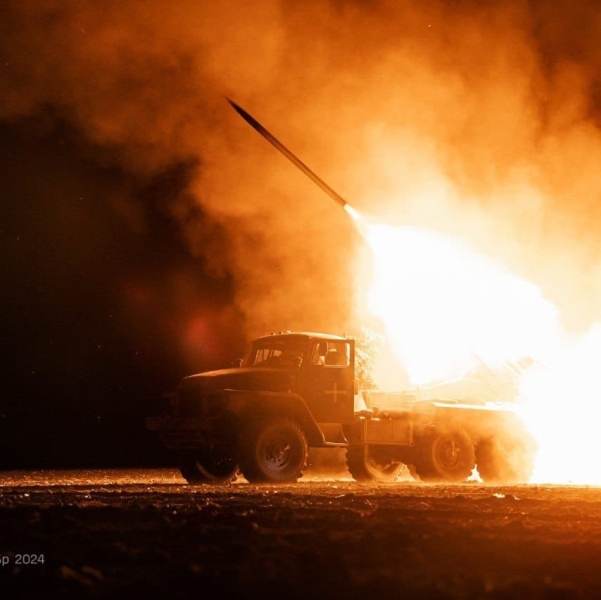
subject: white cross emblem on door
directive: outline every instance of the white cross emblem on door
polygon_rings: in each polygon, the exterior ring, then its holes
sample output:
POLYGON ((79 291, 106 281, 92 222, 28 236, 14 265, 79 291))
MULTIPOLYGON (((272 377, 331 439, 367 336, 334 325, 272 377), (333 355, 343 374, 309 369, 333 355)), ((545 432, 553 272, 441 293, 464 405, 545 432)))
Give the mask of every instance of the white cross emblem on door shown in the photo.
POLYGON ((333 396, 333 402, 336 404, 338 400, 338 395, 340 394, 345 396, 347 392, 344 390, 338 390, 338 384, 334 382, 332 390, 326 390, 325 393, 333 396))

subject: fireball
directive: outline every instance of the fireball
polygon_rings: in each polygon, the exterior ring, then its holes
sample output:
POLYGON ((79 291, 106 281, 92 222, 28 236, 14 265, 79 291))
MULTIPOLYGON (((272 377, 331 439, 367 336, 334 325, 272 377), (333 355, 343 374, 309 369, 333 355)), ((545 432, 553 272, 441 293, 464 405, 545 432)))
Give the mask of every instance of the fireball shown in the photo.
MULTIPOLYGON (((601 324, 593 324, 588 333, 579 338, 572 339, 561 326, 559 310, 543 294, 537 285, 514 274, 503 264, 478 252, 462 241, 435 231, 370 222, 351 207, 345 207, 357 223, 370 249, 372 262, 367 298, 368 309, 381 323, 395 358, 397 367, 401 367, 412 385, 424 386, 440 380, 461 378, 480 365, 505 368, 527 357, 530 367, 520 371, 515 406, 538 443, 538 451, 532 482, 575 483, 601 483, 601 471, 595 464, 601 449, 597 428, 597 407, 601 400, 601 381, 597 374, 597 365, 601 352, 601 324)), ((382 376, 388 386, 395 387, 394 378, 388 373, 382 376)))

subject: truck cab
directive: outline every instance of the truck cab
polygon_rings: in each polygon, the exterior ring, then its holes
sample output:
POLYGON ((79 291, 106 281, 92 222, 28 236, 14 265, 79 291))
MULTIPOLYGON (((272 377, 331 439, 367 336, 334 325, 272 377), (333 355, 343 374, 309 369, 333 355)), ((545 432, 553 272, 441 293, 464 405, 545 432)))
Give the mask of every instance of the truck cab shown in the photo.
POLYGON ((335 335, 306 332, 282 332, 254 339, 237 367, 201 373, 186 377, 180 382, 165 414, 146 419, 147 428, 156 431, 166 446, 178 452, 181 473, 190 483, 226 479, 240 466, 245 477, 252 481, 293 481, 299 477, 307 463, 309 447, 346 447, 343 426, 351 423, 354 417, 355 375, 355 343, 353 339, 335 335))
POLYGON ((300 394, 317 423, 341 423, 350 421, 353 417, 355 388, 354 367, 355 354, 354 349, 354 340, 332 335, 305 333, 282 333, 263 337, 252 342, 242 363, 242 369, 281 369, 290 373, 290 392, 300 394))

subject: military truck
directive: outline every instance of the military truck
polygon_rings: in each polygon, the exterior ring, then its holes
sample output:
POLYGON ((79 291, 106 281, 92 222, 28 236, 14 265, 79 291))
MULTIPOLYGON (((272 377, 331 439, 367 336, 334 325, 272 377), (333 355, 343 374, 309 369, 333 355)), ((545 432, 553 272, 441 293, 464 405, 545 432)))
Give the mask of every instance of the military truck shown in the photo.
POLYGON ((348 337, 309 332, 283 332, 260 337, 251 343, 245 357, 232 368, 185 376, 169 399, 169 405, 163 414, 146 418, 146 427, 157 433, 165 446, 175 452, 182 475, 190 484, 228 482, 241 474, 250 483, 296 482, 307 466, 310 448, 345 449, 348 470, 356 481, 392 482, 396 480, 401 472, 409 472, 417 479, 428 482, 463 482, 473 474, 475 467, 484 482, 527 482, 533 467, 535 444, 510 403, 498 403, 472 398, 468 400, 424 398, 411 391, 393 392, 357 389, 355 374, 355 340, 348 337))

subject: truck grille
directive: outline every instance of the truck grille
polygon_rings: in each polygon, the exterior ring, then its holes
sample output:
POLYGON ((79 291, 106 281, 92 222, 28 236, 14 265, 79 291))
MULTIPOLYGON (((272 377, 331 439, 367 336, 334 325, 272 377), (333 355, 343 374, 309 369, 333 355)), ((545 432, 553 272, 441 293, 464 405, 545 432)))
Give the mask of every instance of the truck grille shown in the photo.
POLYGON ((192 389, 184 390, 178 392, 174 408, 175 415, 198 417, 209 420, 219 417, 222 413, 223 407, 222 397, 218 394, 208 394, 198 390, 192 389))

